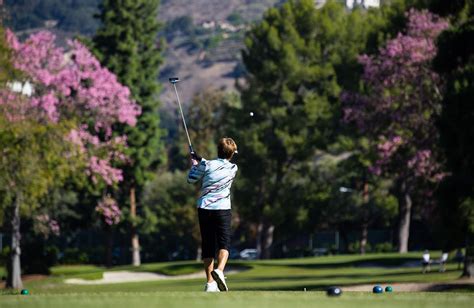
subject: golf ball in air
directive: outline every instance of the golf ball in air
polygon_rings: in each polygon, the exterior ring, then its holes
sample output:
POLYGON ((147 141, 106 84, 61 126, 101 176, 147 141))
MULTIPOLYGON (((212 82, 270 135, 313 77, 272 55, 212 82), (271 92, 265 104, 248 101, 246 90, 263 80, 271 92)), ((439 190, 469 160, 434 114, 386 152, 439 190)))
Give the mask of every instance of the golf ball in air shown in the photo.
POLYGON ((251 112, 248 114, 252 117, 255 115, 253 114, 255 113, 251 112))

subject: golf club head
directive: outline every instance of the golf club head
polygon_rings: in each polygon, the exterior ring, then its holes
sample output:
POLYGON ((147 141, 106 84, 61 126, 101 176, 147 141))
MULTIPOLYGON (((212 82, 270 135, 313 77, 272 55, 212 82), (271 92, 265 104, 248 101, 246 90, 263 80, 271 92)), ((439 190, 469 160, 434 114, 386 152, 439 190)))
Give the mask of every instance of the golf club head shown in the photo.
POLYGON ((179 83, 179 78, 177 77, 171 77, 170 79, 169 77, 169 82, 173 84, 177 83, 178 81, 179 83))

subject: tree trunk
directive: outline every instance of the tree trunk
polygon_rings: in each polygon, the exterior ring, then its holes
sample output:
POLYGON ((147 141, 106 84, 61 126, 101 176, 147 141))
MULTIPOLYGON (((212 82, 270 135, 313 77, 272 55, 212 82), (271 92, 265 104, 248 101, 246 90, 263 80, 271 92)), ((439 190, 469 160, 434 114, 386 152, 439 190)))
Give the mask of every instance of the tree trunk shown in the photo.
MULTIPOLYGON (((135 266, 141 266, 140 249, 139 239, 134 222, 133 223, 132 221, 131 232, 132 256, 132 265, 135 266)), ((135 187, 131 186, 133 187, 130 190, 130 207, 131 205, 130 213, 132 220, 133 221, 135 220, 136 216, 136 204, 135 191, 135 187)))
POLYGON ((363 221, 361 226, 360 249, 360 254, 363 255, 366 253, 366 249, 368 240, 368 220, 369 220, 367 207, 369 206, 368 201, 369 203, 369 197, 368 184, 365 180, 364 182, 363 189, 363 207, 362 211, 363 215, 363 221))
POLYGON ((406 182, 403 181, 400 185, 398 200, 399 202, 399 215, 398 238, 398 253, 408 253, 408 246, 410 227, 411 213, 412 205, 412 201, 408 191, 406 182))
POLYGON ((263 243, 262 257, 265 259, 269 259, 271 256, 271 250, 273 242, 273 238, 275 226, 271 224, 265 226, 265 230, 263 233, 262 245, 263 243))
POLYGON ((23 287, 21 276, 21 270, 20 257, 21 253, 20 244, 21 237, 20 228, 20 206, 22 202, 22 193, 17 191, 12 220, 12 232, 11 255, 11 262, 9 268, 7 283, 8 288, 22 289, 23 287))
POLYGON ((275 227, 271 224, 268 224, 262 221, 260 221, 257 227, 257 254, 259 259, 267 259, 271 257, 271 249, 273 242, 273 236, 275 227))
POLYGON ((113 239, 113 231, 111 226, 106 226, 106 257, 106 261, 105 263, 107 267, 111 267, 112 265, 112 259, 113 239))
POLYGON ((462 277, 474 278, 474 242, 473 240, 474 236, 470 236, 468 235, 466 239, 466 251, 464 261, 464 267, 462 277))
POLYGON ((257 256, 260 260, 262 257, 263 247, 262 243, 263 235, 263 222, 264 221, 260 220, 257 227, 256 242, 257 256))
POLYGON ((196 261, 202 261, 202 251, 201 244, 199 244, 196 251, 196 261))
POLYGON ((360 243, 360 254, 363 255, 366 253, 366 249, 368 237, 368 224, 364 222, 365 223, 362 223, 360 243))

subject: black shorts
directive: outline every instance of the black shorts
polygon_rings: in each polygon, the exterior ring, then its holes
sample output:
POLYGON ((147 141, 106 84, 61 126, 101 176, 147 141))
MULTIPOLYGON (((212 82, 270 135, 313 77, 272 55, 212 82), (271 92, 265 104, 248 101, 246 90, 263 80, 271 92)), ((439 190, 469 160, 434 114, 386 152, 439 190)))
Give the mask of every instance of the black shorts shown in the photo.
POLYGON ((202 258, 214 258, 215 256, 216 248, 229 250, 231 237, 231 216, 232 218, 231 210, 209 210, 198 208, 198 213, 202 244, 202 258))

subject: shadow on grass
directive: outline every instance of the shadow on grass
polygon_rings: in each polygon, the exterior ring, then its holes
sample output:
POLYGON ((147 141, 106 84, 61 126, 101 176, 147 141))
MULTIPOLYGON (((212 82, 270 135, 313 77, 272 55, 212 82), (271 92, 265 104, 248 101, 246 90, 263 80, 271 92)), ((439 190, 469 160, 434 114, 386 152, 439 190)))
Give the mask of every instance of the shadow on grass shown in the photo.
POLYGON ((445 291, 454 292, 474 292, 474 284, 440 284, 429 287, 427 290, 429 292, 441 292, 445 291))
POLYGON ((234 280, 245 281, 291 281, 315 279, 345 279, 343 278, 352 279, 359 279, 363 278, 374 279, 379 277, 386 281, 388 277, 397 277, 410 276, 420 274, 412 271, 406 271, 408 272, 384 273, 362 273, 346 274, 324 275, 314 275, 280 276, 270 276, 248 277, 235 277, 234 280))
MULTIPOLYGON (((176 264, 163 267, 153 272, 157 273, 172 276, 180 275, 191 274, 198 272, 203 271, 203 263, 194 263, 180 264, 176 264)), ((226 268, 227 271, 232 270, 243 271, 248 270, 254 268, 247 264, 238 263, 234 262, 229 264, 226 268)))
POLYGON ((346 261, 342 262, 322 263, 290 263, 292 262, 276 264, 268 263, 258 263, 259 266, 283 266, 299 268, 310 269, 322 269, 333 268, 356 267, 362 268, 365 267, 396 268, 405 267, 421 267, 421 259, 419 258, 410 257, 402 258, 398 257, 394 258, 387 258, 382 257, 378 258, 371 258, 356 260, 346 261))
MULTIPOLYGON (((273 287, 264 287, 260 286, 256 287, 232 287, 232 291, 250 291, 248 290, 257 291, 302 291, 305 289, 308 291, 326 291, 330 287, 337 286, 343 288, 346 286, 352 286, 355 284, 347 283, 331 284, 327 283, 323 283, 303 284, 304 283, 296 285, 291 286, 273 287)), ((423 292, 474 292, 474 285, 466 284, 445 284, 441 283, 439 284, 428 288, 423 292)), ((371 282, 359 283, 362 284, 369 284, 373 283, 374 285, 380 282, 371 282)), ((389 284, 392 283, 388 281, 385 283, 389 284)), ((366 291, 370 292, 370 288, 366 291)))
MULTIPOLYGON (((231 280, 238 285, 232 289, 238 290, 274 291, 297 291, 306 288, 307 290, 320 291, 326 290, 328 287, 336 285, 340 287, 352 285, 385 283, 389 284, 396 283, 411 283, 415 282, 426 283, 432 282, 417 279, 404 281, 402 277, 408 277, 419 274, 410 270, 406 272, 388 273, 367 273, 355 274, 317 275, 279 276, 242 277, 235 277, 231 280), (276 286, 272 284, 288 281, 294 285, 288 286, 276 286), (346 278, 348 282, 328 283, 327 280, 341 280, 346 278), (244 285, 248 285, 251 287, 239 287, 240 282, 244 285), (321 282, 315 282, 315 280, 321 280, 321 282), (262 284, 254 285, 262 281, 262 284)), ((474 284, 453 284, 440 282, 430 287, 425 291, 434 292, 448 291, 455 292, 459 291, 466 292, 474 291, 474 284)), ((430 277, 428 274, 422 277, 430 277)), ((455 272, 455 270, 450 270, 449 272, 455 272)))
MULTIPOLYGON (((239 286, 232 287, 232 290, 239 291, 250 291, 248 290, 257 291, 302 291, 305 289, 308 291, 326 291, 330 287, 337 286, 343 288, 346 286, 380 284, 378 283, 391 284, 395 282, 384 279, 372 280, 368 280, 363 282, 350 283, 352 282, 336 283, 304 283, 304 282, 290 286, 272 286, 268 284, 265 286, 260 285, 256 286, 243 287, 239 286)), ((441 282, 431 286, 427 286, 424 292, 474 292, 474 284, 450 284, 441 282)), ((368 288, 367 292, 371 292, 370 288, 368 288)), ((396 282, 400 284, 404 282, 396 282)), ((406 283, 412 283, 411 281, 406 283)))

